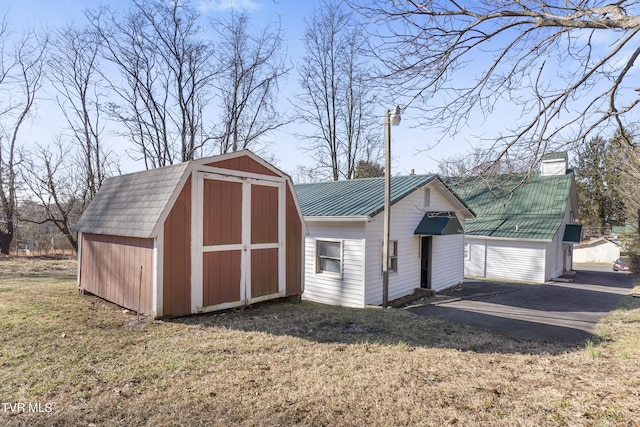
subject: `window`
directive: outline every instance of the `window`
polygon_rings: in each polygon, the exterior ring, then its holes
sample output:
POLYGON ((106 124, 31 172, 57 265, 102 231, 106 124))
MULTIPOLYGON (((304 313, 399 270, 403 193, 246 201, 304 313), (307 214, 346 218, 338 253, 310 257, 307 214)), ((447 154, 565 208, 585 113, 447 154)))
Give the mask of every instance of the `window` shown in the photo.
POLYGON ((397 272, 398 268, 398 242, 396 241, 391 241, 390 244, 390 251, 389 255, 390 261, 389 272, 397 272))
POLYGON ((316 254, 316 273, 330 273, 341 274, 341 263, 342 243, 339 241, 321 241, 317 241, 316 254))
MULTIPOLYGON (((390 241, 389 262, 389 273, 397 272, 398 268, 398 241, 390 241)), ((384 271, 384 249, 382 255, 381 267, 382 267, 381 271, 384 271)))

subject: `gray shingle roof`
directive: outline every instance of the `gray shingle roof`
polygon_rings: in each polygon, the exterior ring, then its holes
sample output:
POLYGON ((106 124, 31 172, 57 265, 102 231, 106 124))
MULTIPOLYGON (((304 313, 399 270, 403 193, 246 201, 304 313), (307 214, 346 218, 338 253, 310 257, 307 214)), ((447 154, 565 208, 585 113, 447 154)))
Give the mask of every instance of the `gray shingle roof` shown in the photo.
POLYGON ((79 232, 145 238, 151 238, 156 225, 189 164, 185 162, 180 164, 141 172, 113 177, 106 180, 76 225, 75 230, 79 232))
MULTIPOLYGON (((384 177, 305 184, 300 184, 295 186, 302 213, 305 217, 310 216, 373 216, 384 210, 384 177)), ((392 205, 417 189, 438 178, 436 174, 423 175, 397 176, 391 178, 391 202, 392 205)))

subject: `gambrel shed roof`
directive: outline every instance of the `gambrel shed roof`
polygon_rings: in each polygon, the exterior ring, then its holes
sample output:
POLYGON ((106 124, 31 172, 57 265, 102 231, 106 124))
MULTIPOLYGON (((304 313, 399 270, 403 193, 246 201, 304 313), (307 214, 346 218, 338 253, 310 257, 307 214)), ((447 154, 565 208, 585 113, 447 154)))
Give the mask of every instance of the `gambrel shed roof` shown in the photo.
MULTIPOLYGON (((194 167, 205 165, 211 162, 231 162, 243 168, 243 158, 248 158, 258 165, 261 173, 267 172, 273 175, 286 178, 288 185, 292 187, 291 178, 286 174, 263 160, 247 149, 236 152, 185 162, 179 164, 108 178, 80 218, 74 229, 78 232, 141 238, 156 238, 173 202, 190 175, 194 167)), ((296 209, 301 211, 295 199, 296 209)))

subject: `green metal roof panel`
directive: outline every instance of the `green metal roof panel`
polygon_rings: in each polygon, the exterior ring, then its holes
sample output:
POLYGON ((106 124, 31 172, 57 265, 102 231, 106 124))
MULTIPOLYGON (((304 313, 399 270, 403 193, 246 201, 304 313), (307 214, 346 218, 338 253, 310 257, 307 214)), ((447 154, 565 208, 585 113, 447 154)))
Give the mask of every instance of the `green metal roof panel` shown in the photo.
MULTIPOLYGON (((308 184, 297 184, 295 188, 303 215, 308 216, 373 216, 384 210, 384 177, 376 178, 357 179, 308 184)), ((436 174, 422 175, 396 176, 391 178, 391 203, 394 204, 416 190, 437 178, 436 174)))
POLYGON ((413 235, 441 235, 464 234, 464 230, 456 216, 455 212, 427 212, 415 230, 413 235))
POLYGON ((582 225, 574 224, 566 224, 565 230, 563 238, 563 242, 576 243, 580 243, 582 234, 582 225))
POLYGON ((523 239, 552 240, 562 223, 562 219, 553 219, 545 218, 533 219, 521 218, 503 219, 495 217, 493 218, 484 218, 472 220, 468 220, 465 224, 467 235, 472 235, 493 237, 523 239))
POLYGON ((466 234, 471 235, 511 238, 536 239, 550 240, 554 237, 563 222, 570 194, 573 177, 572 173, 567 175, 539 176, 512 175, 487 178, 480 177, 450 180, 449 185, 476 213, 478 218, 466 221, 466 234))

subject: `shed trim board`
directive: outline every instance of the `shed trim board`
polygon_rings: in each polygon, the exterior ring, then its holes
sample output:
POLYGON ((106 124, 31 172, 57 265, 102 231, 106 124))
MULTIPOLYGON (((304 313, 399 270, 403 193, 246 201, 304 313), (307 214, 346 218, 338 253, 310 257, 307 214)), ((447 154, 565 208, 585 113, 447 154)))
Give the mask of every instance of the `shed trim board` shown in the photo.
POLYGON ((242 175, 230 172, 230 170, 216 167, 206 166, 199 166, 198 171, 205 173, 212 174, 216 176, 222 176, 231 178, 235 178, 239 177, 246 178, 263 181, 271 181, 275 183, 282 183, 286 182, 286 178, 264 175, 262 175, 249 172, 242 172, 242 175))
POLYGON ((81 289, 81 277, 82 269, 81 271, 82 251, 82 246, 83 234, 82 232, 78 232, 78 251, 77 256, 78 254, 77 271, 77 285, 78 289, 81 289))
MULTIPOLYGON (((88 255, 86 245, 87 235, 95 235, 99 241, 111 242, 146 241, 149 260, 144 262, 145 286, 150 285, 143 301, 144 313, 156 317, 185 315, 234 307, 290 295, 301 295, 304 285, 304 240, 307 229, 290 177, 248 150, 196 160, 182 164, 112 178, 105 183, 103 195, 99 193, 78 222, 79 247, 78 288, 134 310, 127 298, 114 299, 110 296, 117 287, 132 285, 114 282, 92 285, 85 280, 91 272, 85 258, 91 256, 101 258, 99 253, 88 255), (121 227, 123 236, 92 233, 91 230, 117 230, 117 225, 108 211, 115 208, 118 220, 133 224, 142 224, 147 228, 121 227), (226 201, 215 196, 219 191, 232 198, 234 207, 226 206, 226 201), (155 204, 153 213, 145 212, 147 194, 155 204), (204 203, 206 196, 210 202, 206 219, 204 203), (223 283, 229 288, 220 290, 216 286, 223 283), (226 236, 227 228, 232 229, 233 237, 226 236), (230 221, 228 226, 217 221, 230 221), (211 195, 205 196, 205 186, 211 195), (153 190, 161 187, 160 194, 153 190)), ((94 271, 107 271, 114 267, 103 259, 92 267, 94 271)), ((127 257, 124 251, 118 258, 122 263, 127 257)))
POLYGON ((163 251, 164 237, 164 232, 161 230, 154 242, 154 266, 156 267, 153 271, 153 296, 152 305, 154 308, 152 314, 155 318, 160 313, 162 313, 163 287, 163 271, 164 263, 161 261, 164 255, 163 251))
POLYGON ((160 234, 164 227, 165 222, 170 214, 171 210, 179 196, 187 181, 191 175, 190 173, 184 173, 179 182, 168 201, 165 208, 162 213, 150 237, 156 237, 160 234))

